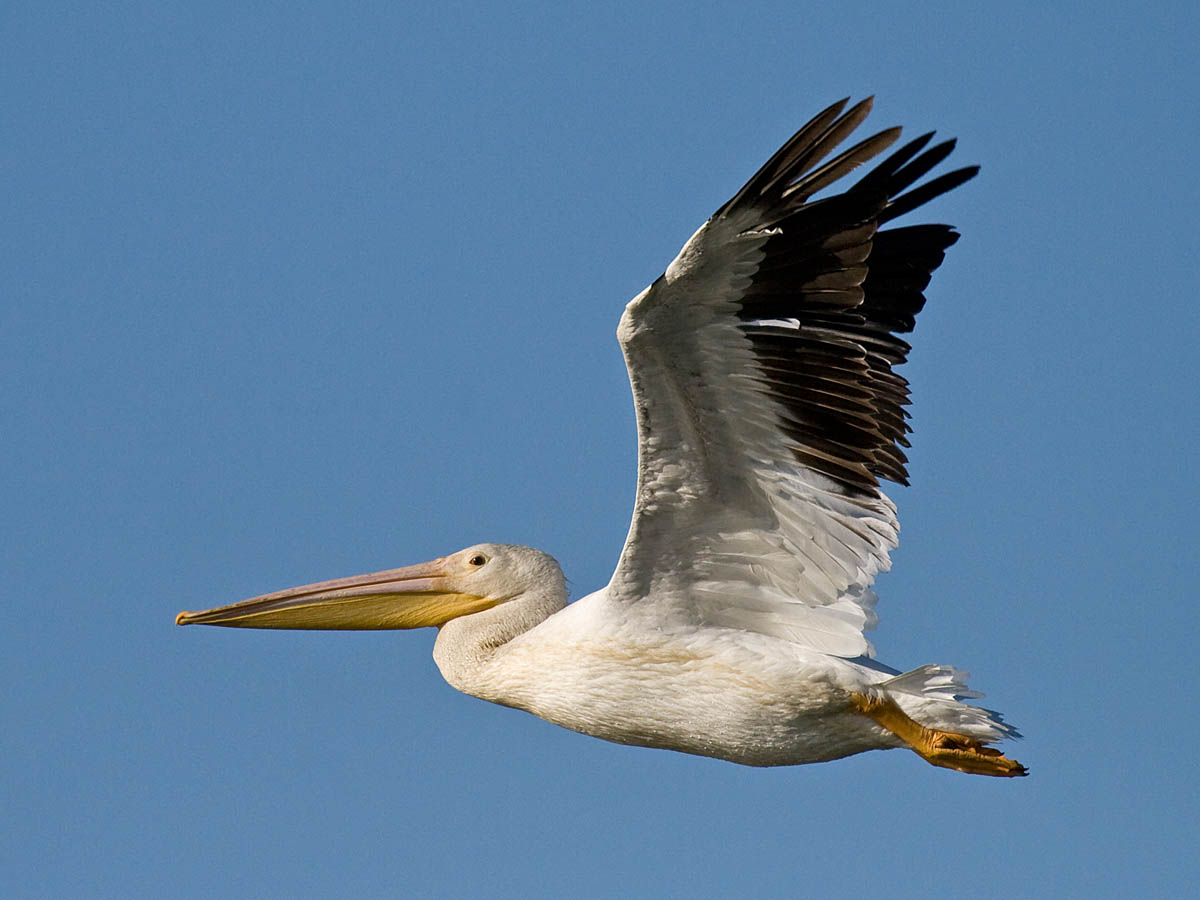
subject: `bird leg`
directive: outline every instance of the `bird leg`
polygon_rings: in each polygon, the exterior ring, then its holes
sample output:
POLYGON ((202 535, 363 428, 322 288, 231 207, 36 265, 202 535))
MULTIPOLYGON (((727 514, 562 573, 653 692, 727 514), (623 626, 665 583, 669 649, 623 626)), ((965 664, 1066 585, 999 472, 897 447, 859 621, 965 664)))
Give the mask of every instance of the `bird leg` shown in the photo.
POLYGON ((854 692, 851 696, 851 705, 855 711, 872 719, 878 724, 901 739, 915 752, 932 765, 952 769, 966 773, 1002 777, 1027 776, 1027 769, 1017 761, 1006 758, 999 750, 985 745, 978 740, 965 735, 925 727, 907 715, 891 697, 873 697, 854 692))

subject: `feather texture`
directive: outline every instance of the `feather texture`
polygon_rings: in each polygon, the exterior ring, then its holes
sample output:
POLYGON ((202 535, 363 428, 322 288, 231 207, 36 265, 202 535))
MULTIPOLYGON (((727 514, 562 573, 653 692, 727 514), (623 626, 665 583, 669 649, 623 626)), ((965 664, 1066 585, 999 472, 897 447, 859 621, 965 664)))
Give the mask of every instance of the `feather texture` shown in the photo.
POLYGON ((868 99, 843 112, 846 100, 833 105, 805 125, 690 239, 662 276, 628 305, 618 330, 633 389, 639 429, 639 476, 633 523, 607 596, 636 615, 637 597, 671 597, 675 608, 653 610, 658 621, 725 626, 782 638, 832 654, 851 657, 873 653, 863 633, 875 624, 873 580, 888 564, 899 531, 894 506, 880 488, 880 478, 906 484, 908 382, 894 370, 907 358, 910 345, 897 335, 912 331, 928 281, 958 234, 940 224, 881 229, 881 225, 970 179, 978 169, 962 168, 913 187, 953 150, 952 140, 930 147, 931 133, 902 146, 841 194, 816 199, 812 196, 879 154, 898 138, 900 129, 887 129, 829 158, 871 110, 868 99))

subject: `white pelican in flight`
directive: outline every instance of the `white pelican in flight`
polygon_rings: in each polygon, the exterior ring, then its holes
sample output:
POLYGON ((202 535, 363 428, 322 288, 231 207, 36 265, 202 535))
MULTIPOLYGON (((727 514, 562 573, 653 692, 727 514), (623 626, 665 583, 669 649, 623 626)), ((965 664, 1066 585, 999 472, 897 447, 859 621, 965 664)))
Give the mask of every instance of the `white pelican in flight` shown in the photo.
POLYGON ((638 479, 632 524, 609 585, 568 605, 564 576, 553 557, 530 547, 483 543, 422 564, 294 588, 206 611, 179 613, 177 623, 284 629, 438 629, 433 656, 446 681, 462 692, 528 712, 567 728, 614 742, 675 750, 759 767, 814 763, 874 749, 909 748, 935 766, 990 776, 1023 776, 1027 770, 989 745, 1018 733, 996 713, 967 704, 966 673, 946 665, 928 665, 903 673, 876 662, 864 632, 875 625, 873 581, 897 545, 896 507, 880 489, 878 478, 905 483, 907 382, 894 371, 911 349, 897 334, 911 331, 928 281, 958 234, 944 224, 885 225, 976 175, 977 167, 960 168, 913 186, 952 152, 953 140, 929 147, 931 133, 902 146, 841 193, 814 200, 814 195, 892 145, 901 129, 888 129, 825 160, 868 115, 870 99, 848 109, 839 101, 808 122, 690 238, 662 276, 628 303, 616 331, 627 362, 638 426, 638 479))

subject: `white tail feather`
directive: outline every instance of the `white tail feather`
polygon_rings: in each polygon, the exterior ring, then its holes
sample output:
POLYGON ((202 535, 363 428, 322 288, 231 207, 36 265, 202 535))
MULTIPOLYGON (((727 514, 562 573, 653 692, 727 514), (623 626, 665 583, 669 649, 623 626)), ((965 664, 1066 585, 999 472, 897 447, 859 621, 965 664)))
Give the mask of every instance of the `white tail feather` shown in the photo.
POLYGON ((943 665, 926 665, 897 676, 879 685, 911 718, 926 727, 966 735, 981 741, 989 742, 1020 737, 1020 733, 1012 726, 1004 722, 1000 713, 961 702, 961 700, 982 698, 982 693, 968 689, 966 671, 943 665))

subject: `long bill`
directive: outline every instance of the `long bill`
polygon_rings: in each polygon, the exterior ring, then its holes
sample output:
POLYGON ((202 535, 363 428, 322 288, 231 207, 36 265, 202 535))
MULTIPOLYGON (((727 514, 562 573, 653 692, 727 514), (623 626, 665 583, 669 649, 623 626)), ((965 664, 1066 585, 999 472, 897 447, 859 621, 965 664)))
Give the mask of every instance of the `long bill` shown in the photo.
POLYGON ((447 569, 445 557, 422 564, 301 586, 198 612, 183 611, 175 618, 178 625, 199 624, 250 628, 345 630, 406 629, 428 626, 439 626, 456 617, 482 611, 496 605, 497 600, 461 591, 455 578, 447 569))

